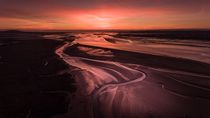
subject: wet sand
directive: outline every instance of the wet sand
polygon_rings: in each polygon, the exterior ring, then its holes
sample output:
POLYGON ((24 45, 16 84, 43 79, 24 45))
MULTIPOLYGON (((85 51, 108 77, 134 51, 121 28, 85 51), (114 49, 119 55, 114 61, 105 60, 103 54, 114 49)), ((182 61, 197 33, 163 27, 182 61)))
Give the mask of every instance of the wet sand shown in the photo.
POLYGON ((54 118, 66 118, 72 116, 76 117, 113 118, 149 118, 153 117, 162 118, 197 117, 202 117, 207 118, 210 116, 209 112, 210 106, 210 89, 209 85, 210 75, 210 65, 206 63, 188 59, 168 56, 160 55, 156 55, 126 50, 122 50, 122 48, 117 47, 113 47, 113 43, 119 42, 123 41, 115 40, 117 42, 105 42, 104 35, 107 39, 107 35, 102 34, 97 39, 97 35, 87 34, 76 34, 75 42, 68 42, 55 52, 68 64, 75 68, 71 71, 76 81, 78 90, 76 94, 77 98, 75 102, 79 106, 75 110, 73 105, 66 114, 57 116, 54 118), (84 112, 82 115, 80 111, 84 112))

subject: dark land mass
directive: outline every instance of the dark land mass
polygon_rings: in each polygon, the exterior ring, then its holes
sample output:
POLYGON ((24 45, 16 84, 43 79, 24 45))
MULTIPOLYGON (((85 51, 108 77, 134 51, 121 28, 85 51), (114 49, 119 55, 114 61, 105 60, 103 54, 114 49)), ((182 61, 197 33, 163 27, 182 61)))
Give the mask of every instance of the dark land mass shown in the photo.
POLYGON ((199 40, 205 40, 210 41, 210 30, 143 30, 141 31, 119 31, 119 34, 115 36, 118 37, 148 37, 159 38, 176 39, 182 39, 199 40))
POLYGON ((75 88, 73 85, 74 82, 71 75, 63 70, 69 68, 58 57, 54 52, 57 47, 63 44, 62 42, 51 40, 47 40, 40 37, 45 33, 20 32, 22 31, 9 30, 11 31, 4 31, 0 32, 0 94, 0 118, 48 118, 59 113, 63 113, 67 112, 69 99, 67 99, 69 93, 75 92, 75 88))

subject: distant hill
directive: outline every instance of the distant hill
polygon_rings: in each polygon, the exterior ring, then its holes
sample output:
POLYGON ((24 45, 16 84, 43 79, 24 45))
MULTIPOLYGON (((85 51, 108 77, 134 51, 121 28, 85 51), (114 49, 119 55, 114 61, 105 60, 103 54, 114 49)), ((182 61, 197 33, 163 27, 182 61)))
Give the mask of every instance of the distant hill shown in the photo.
POLYGON ((6 30, 4 31, 0 31, 0 32, 5 33, 25 33, 23 31, 17 30, 6 30))
POLYGON ((206 40, 210 41, 210 30, 140 30, 138 31, 120 31, 120 33, 116 36, 119 37, 148 37, 161 38, 165 39, 163 38, 172 39, 187 39, 192 40, 190 39, 199 40, 206 40))

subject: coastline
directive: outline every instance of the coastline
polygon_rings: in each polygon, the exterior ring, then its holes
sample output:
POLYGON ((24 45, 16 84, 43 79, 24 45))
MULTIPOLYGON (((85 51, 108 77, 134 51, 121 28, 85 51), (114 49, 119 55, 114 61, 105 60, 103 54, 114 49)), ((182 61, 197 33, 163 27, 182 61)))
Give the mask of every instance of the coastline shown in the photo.
POLYGON ((0 116, 5 117, 18 117, 57 118, 62 118, 73 117, 84 118, 103 117, 116 118, 127 117, 131 118, 142 117, 159 117, 163 118, 172 117, 176 118, 179 117, 210 116, 208 110, 210 107, 209 81, 210 77, 210 65, 203 62, 193 60, 162 55, 158 55, 142 52, 133 52, 128 50, 106 47, 106 43, 109 45, 123 43, 131 43, 131 41, 121 40, 112 41, 101 38, 108 36, 104 33, 97 33, 91 37, 91 34, 53 33, 30 33, 15 32, 3 34, 0 41, 1 55, 0 61, 1 67, 1 76, 5 79, 1 79, 3 96, 0 100, 4 102, 0 108, 0 116), (91 43, 99 43, 102 42, 101 47, 96 45, 91 45, 91 43), (199 110, 195 109, 199 106, 199 110), (89 45, 84 45, 90 43, 89 45))

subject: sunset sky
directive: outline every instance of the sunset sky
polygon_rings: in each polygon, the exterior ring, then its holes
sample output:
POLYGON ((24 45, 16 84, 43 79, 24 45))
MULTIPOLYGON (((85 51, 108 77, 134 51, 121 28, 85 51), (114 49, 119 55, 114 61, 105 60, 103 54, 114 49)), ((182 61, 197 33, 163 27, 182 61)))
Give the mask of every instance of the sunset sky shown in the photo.
POLYGON ((210 28, 210 0, 0 0, 0 29, 42 29, 51 30, 55 29, 57 30, 80 29, 157 29, 190 28, 210 28))

